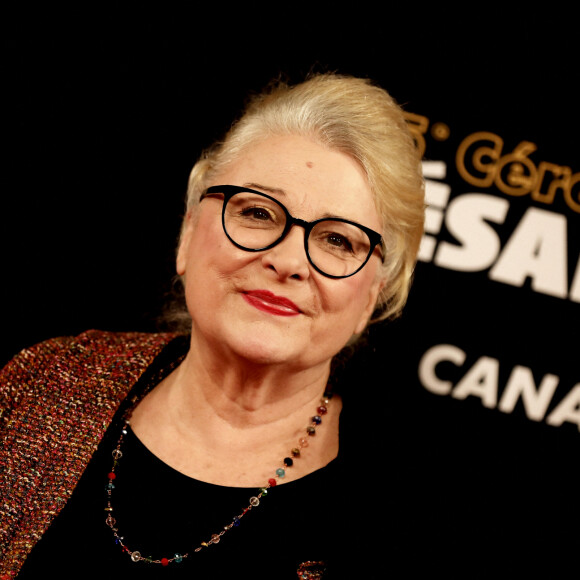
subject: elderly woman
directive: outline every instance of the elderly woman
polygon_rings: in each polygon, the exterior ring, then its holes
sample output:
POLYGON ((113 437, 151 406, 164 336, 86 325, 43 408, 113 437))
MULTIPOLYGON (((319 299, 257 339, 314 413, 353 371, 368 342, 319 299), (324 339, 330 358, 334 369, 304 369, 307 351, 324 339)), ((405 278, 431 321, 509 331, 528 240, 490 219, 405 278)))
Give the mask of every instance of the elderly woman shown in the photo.
POLYGON ((253 100, 223 140, 206 153, 192 169, 176 266, 183 283, 190 324, 187 334, 120 334, 92 331, 76 337, 50 340, 20 353, 2 372, 0 390, 3 427, 0 578, 76 577, 88 570, 101 578, 227 578, 295 578, 382 577, 366 547, 383 525, 378 512, 356 508, 368 474, 360 473, 354 434, 358 419, 348 414, 348 387, 337 393, 340 377, 331 372, 333 359, 374 320, 396 316, 405 303, 422 232, 424 203, 420 158, 401 111, 385 91, 365 80, 337 75, 317 75, 296 86, 277 85, 253 100))

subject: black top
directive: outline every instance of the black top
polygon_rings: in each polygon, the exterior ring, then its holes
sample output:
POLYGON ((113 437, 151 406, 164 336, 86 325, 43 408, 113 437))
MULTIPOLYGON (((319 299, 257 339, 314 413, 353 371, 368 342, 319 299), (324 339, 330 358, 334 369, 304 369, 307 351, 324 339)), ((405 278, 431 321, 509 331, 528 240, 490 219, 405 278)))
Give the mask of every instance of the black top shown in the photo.
POLYGON ((123 457, 118 465, 113 496, 114 513, 119 531, 129 549, 156 559, 171 558, 177 553, 190 555, 180 563, 172 562, 165 568, 158 564, 135 562, 114 542, 112 530, 105 523, 106 487, 111 466, 110 453, 114 446, 102 446, 64 510, 31 554, 22 572, 22 578, 53 577, 72 578, 82 570, 90 569, 97 578, 159 578, 161 573, 166 578, 249 578, 250 571, 253 578, 297 578, 296 571, 300 563, 312 560, 328 562, 333 547, 329 544, 334 509, 325 491, 338 471, 333 465, 296 481, 276 487, 232 529, 224 535, 219 543, 194 554, 193 549, 219 531, 247 506, 251 497, 257 495, 256 489, 222 487, 201 482, 181 474, 158 459, 129 430, 123 445, 123 457))

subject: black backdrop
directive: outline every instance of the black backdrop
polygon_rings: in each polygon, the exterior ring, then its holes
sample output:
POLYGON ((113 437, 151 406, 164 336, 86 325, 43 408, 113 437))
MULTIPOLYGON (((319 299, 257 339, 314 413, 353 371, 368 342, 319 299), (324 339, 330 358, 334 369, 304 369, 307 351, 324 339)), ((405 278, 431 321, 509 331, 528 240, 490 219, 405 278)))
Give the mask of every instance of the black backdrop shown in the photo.
POLYGON ((2 363, 25 346, 55 335, 75 334, 89 328, 116 330, 153 330, 173 273, 173 256, 188 173, 201 150, 221 135, 238 112, 248 91, 258 90, 281 72, 293 82, 313 68, 367 76, 384 86, 403 105, 425 153, 431 216, 407 311, 399 321, 371 329, 373 351, 362 358, 377 391, 388 391, 412 422, 429 421, 442 449, 452 447, 459 458, 481 453, 483 470, 497 472, 495 496, 512 496, 519 516, 540 523, 579 549, 578 505, 580 422, 580 374, 578 370, 578 323, 580 319, 580 196, 578 142, 580 123, 575 85, 579 52, 571 17, 562 8, 549 13, 507 16, 481 7, 479 14, 416 13, 380 15, 362 5, 355 14, 315 16, 307 5, 270 16, 269 9, 250 6, 187 15, 151 7, 134 12, 80 10, 9 15, 3 23, 3 109, 2 266, 3 316, 2 363), (512 475, 524 473, 514 487, 512 475))

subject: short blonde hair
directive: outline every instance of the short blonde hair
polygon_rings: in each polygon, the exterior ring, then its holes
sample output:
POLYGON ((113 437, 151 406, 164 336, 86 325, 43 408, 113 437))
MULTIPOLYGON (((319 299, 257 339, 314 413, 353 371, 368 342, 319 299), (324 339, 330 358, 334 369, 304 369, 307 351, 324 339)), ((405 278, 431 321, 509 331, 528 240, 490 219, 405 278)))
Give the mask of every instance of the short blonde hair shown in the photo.
POLYGON ((248 145, 271 136, 296 135, 308 137, 329 148, 343 152, 357 160, 365 172, 382 222, 385 253, 383 272, 385 283, 371 320, 375 321, 399 315, 407 299, 423 229, 424 219, 424 185, 421 167, 421 155, 408 129, 402 109, 386 91, 365 79, 328 73, 314 75, 302 83, 291 86, 279 81, 250 100, 242 116, 231 128, 223 139, 205 152, 193 168, 190 175, 187 198, 188 211, 194 209, 201 195, 211 182, 212 178, 240 156, 248 145))

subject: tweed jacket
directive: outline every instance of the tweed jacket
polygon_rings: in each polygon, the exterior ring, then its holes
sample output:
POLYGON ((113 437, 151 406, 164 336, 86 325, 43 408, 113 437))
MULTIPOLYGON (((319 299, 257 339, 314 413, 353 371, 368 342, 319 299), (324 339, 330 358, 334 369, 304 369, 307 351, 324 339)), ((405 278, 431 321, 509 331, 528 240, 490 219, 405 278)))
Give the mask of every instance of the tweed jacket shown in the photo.
POLYGON ((78 336, 52 339, 21 352, 0 371, 0 432, 2 444, 0 451, 0 580, 14 579, 29 553, 70 497, 120 404, 142 374, 164 347, 174 338, 175 334, 117 333, 89 331, 78 336))

